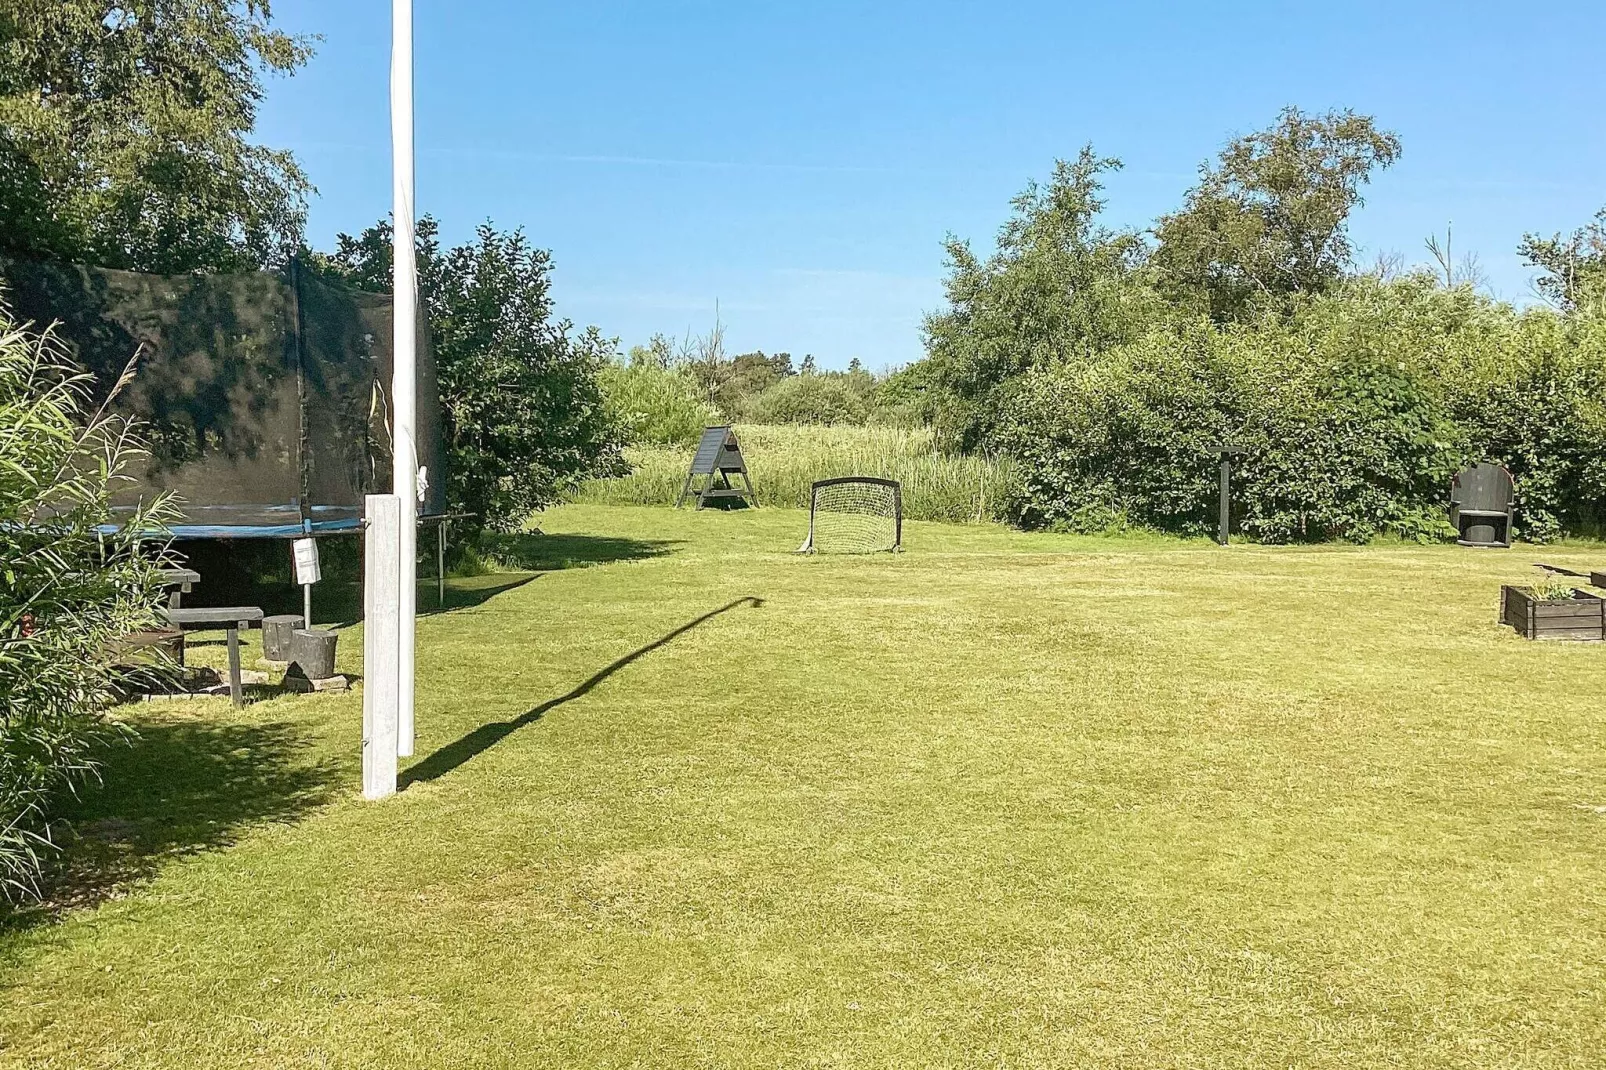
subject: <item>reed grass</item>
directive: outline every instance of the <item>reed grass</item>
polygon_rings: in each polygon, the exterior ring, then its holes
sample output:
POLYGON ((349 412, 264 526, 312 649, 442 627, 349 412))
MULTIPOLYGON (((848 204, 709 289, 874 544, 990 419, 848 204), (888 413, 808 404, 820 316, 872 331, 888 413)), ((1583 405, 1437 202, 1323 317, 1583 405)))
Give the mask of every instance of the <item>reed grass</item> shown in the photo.
MULTIPOLYGON (((738 425, 736 430, 762 505, 805 508, 813 480, 854 474, 896 479, 903 483, 905 515, 908 519, 953 522, 980 522, 999 518, 1014 475, 1008 460, 939 452, 930 429, 845 426, 738 425)), ((691 447, 646 446, 625 451, 633 472, 627 476, 586 482, 576 493, 573 500, 587 504, 644 505, 673 504, 684 484, 693 451, 691 447)))

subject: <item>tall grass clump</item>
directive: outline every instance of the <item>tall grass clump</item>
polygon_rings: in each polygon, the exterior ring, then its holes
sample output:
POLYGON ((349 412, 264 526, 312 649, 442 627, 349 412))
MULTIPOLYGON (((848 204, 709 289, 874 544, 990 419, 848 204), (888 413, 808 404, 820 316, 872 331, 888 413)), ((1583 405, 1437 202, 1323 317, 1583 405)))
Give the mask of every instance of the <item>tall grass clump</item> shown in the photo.
MULTIPOLYGON (((905 516, 911 519, 969 523, 997 519, 1010 492, 1013 472, 1007 462, 975 455, 954 455, 938 452, 931 429, 867 426, 739 425, 736 429, 762 504, 806 508, 812 481, 838 476, 863 475, 897 479, 903 483, 905 516)), ((693 450, 683 447, 641 446, 625 450, 632 472, 624 477, 593 480, 581 486, 576 501, 618 504, 673 504, 684 483, 693 450)))
POLYGON ((128 423, 91 403, 91 380, 70 362, 48 331, 39 336, 19 327, 0 309, 0 900, 15 902, 36 891, 39 868, 51 845, 48 828, 51 803, 95 773, 94 747, 114 730, 104 713, 116 699, 120 676, 114 653, 123 637, 156 624, 161 550, 146 548, 135 534, 166 520, 165 503, 158 502, 115 533, 104 535, 111 493, 139 451, 128 423))

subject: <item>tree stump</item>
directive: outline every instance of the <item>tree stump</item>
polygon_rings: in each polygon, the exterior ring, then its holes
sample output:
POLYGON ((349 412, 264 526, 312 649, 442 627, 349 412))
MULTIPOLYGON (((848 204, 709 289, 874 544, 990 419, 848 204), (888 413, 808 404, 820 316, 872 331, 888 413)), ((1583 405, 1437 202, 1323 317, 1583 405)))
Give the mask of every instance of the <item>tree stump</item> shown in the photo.
POLYGON ((276 662, 288 662, 293 659, 290 650, 293 631, 306 627, 305 619, 301 615, 286 614, 265 617, 262 622, 263 644, 264 656, 266 660, 276 662))
POLYGON ((335 659, 338 634, 331 631, 296 629, 291 634, 288 676, 298 676, 309 681, 325 680, 335 676, 335 659))

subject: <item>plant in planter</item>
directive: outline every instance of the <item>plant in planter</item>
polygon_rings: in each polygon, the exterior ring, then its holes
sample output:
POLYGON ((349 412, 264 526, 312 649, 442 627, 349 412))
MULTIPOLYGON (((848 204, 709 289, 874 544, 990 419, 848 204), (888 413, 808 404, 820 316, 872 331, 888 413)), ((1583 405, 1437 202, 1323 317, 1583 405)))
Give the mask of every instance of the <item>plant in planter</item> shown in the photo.
POLYGON ((1502 586, 1501 623, 1511 626, 1526 638, 1564 640, 1606 640, 1606 599, 1553 578, 1548 578, 1537 583, 1525 586, 1509 585, 1502 586))

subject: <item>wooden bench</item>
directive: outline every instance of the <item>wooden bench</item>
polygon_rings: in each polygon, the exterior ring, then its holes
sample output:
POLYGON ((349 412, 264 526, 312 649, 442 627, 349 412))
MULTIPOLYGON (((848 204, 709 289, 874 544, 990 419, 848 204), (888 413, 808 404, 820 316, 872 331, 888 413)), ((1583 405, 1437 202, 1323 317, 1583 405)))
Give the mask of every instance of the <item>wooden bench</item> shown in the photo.
POLYGON ((160 570, 162 586, 173 589, 169 595, 169 609, 181 609, 182 596, 190 594, 193 586, 200 583, 201 579, 199 573, 189 569, 176 568, 160 570))
POLYGON ((255 607, 218 607, 214 608, 169 608, 164 614, 169 623, 177 627, 196 630, 221 628, 226 632, 229 662, 231 700, 236 707, 243 706, 243 689, 238 631, 260 623, 264 616, 263 609, 255 607))

